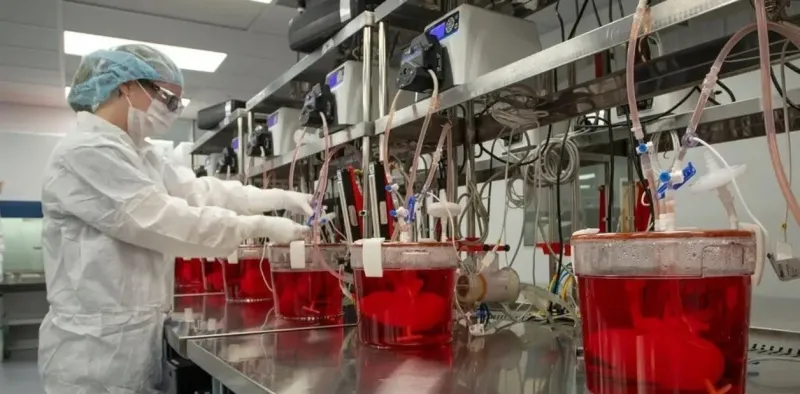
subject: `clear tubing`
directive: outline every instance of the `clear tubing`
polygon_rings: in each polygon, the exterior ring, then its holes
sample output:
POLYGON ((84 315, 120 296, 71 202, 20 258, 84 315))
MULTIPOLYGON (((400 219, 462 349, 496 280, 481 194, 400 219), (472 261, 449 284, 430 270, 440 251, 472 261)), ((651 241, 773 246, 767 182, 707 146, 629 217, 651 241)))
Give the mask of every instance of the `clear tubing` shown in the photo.
POLYGON ((303 132, 299 141, 297 141, 296 145, 293 151, 292 162, 291 160, 289 175, 289 190, 293 190, 294 172, 296 164, 297 157, 299 152, 299 148, 301 147, 307 133, 303 132))
POLYGON ((426 194, 435 177, 441 157, 441 152, 443 148, 446 137, 451 133, 452 125, 448 123, 444 127, 440 136, 437 146, 436 150, 432 156, 432 159, 427 178, 420 193, 424 195, 426 194))
MULTIPOLYGON (((632 126, 632 130, 638 143, 644 143, 644 135, 642 129, 638 108, 636 104, 635 79, 634 68, 636 50, 639 31, 641 28, 647 9, 646 0, 639 0, 636 10, 633 16, 627 51, 626 80, 627 97, 632 126)), ((653 199, 656 198, 656 181, 650 157, 647 155, 641 155, 641 163, 643 172, 648 182, 648 188, 653 199)), ((653 204, 656 219, 660 214, 659 204, 653 204)))
POLYGON ((388 116, 386 127, 384 133, 385 134, 384 141, 382 159, 388 182, 392 179, 389 164, 389 139, 393 121, 396 111, 396 105, 402 90, 398 90, 398 91, 392 101, 388 116))
MULTIPOLYGON (((780 154, 778 149, 772 101, 772 90, 770 82, 771 64, 769 51, 768 24, 766 14, 765 0, 755 0, 756 20, 758 28, 759 50, 761 64, 762 100, 767 133, 767 137, 771 160, 780 189, 796 222, 800 225, 800 206, 792 190, 781 161, 780 154)), ((797 31, 784 28, 787 33, 780 33, 791 39, 797 46, 797 31)))
POLYGON ((704 80, 700 95, 696 106, 688 125, 684 142, 678 151, 674 166, 670 171, 678 171, 677 166, 681 165, 685 157, 691 138, 696 136, 696 130, 699 123, 708 100, 716 84, 718 74, 725 59, 736 44, 747 35, 757 29, 754 23, 744 27, 735 33, 731 37, 722 49, 712 65, 709 72, 704 80))
POLYGON ((409 184, 406 188, 406 206, 410 201, 410 200, 413 195, 413 186, 416 179, 417 171, 422 149, 422 147, 430 122, 432 116, 438 106, 438 101, 439 87, 437 77, 433 70, 428 70, 433 80, 433 89, 428 110, 424 120, 422 128, 417 144, 409 176, 409 184))
POLYGON ((755 30, 759 29, 759 50, 761 61, 762 104, 764 113, 766 134, 771 159, 778 183, 782 193, 796 222, 800 225, 800 205, 791 189, 789 182, 783 167, 778 149, 772 102, 772 94, 770 74, 771 69, 767 31, 769 30, 779 33, 791 41, 795 46, 800 46, 800 30, 793 27, 766 21, 764 0, 756 0, 755 6, 757 18, 757 23, 746 26, 734 34, 720 52, 704 82, 700 98, 687 128, 687 136, 683 138, 686 142, 681 146, 676 164, 681 162, 686 153, 692 137, 697 137, 695 131, 699 122, 711 89, 715 85, 718 73, 724 60, 736 44, 745 36, 755 30))

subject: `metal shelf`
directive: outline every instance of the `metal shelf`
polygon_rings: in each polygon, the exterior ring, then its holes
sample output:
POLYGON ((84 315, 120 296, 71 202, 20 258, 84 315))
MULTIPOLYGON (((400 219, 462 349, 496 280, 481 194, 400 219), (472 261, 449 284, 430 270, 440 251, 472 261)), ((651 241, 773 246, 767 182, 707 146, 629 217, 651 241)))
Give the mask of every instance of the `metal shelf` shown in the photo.
MULTIPOLYGON (((763 117, 763 111, 760 96, 735 102, 706 108, 702 115, 696 132, 701 138, 710 143, 720 143, 761 136, 765 135, 765 125, 763 117)), ((653 130, 660 132, 667 132, 673 130, 684 132, 692 116, 692 111, 669 116, 652 123, 651 127, 645 129, 649 135, 653 130)), ((608 144, 608 135, 605 128, 599 131, 580 135, 575 138, 575 142, 582 148, 608 144)), ((773 103, 777 132, 783 132, 783 105, 779 99, 773 103)), ((613 129, 613 137, 615 141, 628 140, 630 133, 630 128, 621 126, 613 129)), ((792 126, 790 130, 796 130, 800 120, 800 111, 789 108, 789 121, 792 126)), ((800 102, 800 89, 794 89, 786 92, 789 99, 793 102, 800 102)))
MULTIPOLYGON (((627 42, 633 16, 629 15, 565 42, 553 46, 482 76, 474 81, 448 89, 440 94, 440 108, 448 108, 530 79, 534 77, 627 42)), ((658 31, 730 5, 737 3, 742 0, 672 0, 651 7, 652 31, 658 31)), ((396 111, 392 127, 401 126, 422 118, 426 114, 430 98, 396 111)), ((385 129, 389 116, 384 116, 375 122, 376 131, 385 129)))
POLYGON ((205 133, 196 141, 191 153, 194 155, 205 154, 218 153, 225 147, 230 145, 232 140, 237 132, 237 119, 246 117, 247 111, 243 109, 237 109, 221 122, 217 129, 208 131, 205 133))
POLYGON ((246 109, 251 110, 256 107, 292 82, 299 80, 309 82, 322 82, 326 73, 332 70, 337 53, 332 51, 348 39, 360 32, 366 27, 373 25, 374 13, 366 11, 356 17, 319 48, 301 59, 288 70, 253 97, 246 104, 246 109))
MULTIPOLYGON (((336 132, 331 134, 331 148, 354 141, 363 137, 372 135, 374 128, 373 124, 369 122, 364 122, 336 132)), ((293 152, 289 152, 283 155, 274 157, 267 159, 261 164, 256 166, 250 176, 259 176, 265 172, 279 169, 288 165, 292 162, 293 156, 293 152)), ((297 161, 306 158, 324 151, 324 142, 320 139, 304 145, 298 150, 297 161)))

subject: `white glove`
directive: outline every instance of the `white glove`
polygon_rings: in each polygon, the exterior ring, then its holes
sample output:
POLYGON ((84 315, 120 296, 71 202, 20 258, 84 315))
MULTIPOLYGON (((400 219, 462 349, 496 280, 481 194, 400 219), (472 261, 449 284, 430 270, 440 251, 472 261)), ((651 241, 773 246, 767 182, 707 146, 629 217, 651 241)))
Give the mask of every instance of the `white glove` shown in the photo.
POLYGON ((302 214, 308 217, 312 216, 313 212, 310 203, 313 195, 280 189, 257 189, 253 188, 249 193, 248 198, 248 206, 253 213, 260 213, 284 209, 296 214, 302 214))
POLYGON ((311 231, 310 227, 299 224, 287 218, 263 216, 245 216, 245 222, 248 227, 248 238, 269 238, 271 242, 280 243, 288 243, 292 241, 304 239, 311 231))

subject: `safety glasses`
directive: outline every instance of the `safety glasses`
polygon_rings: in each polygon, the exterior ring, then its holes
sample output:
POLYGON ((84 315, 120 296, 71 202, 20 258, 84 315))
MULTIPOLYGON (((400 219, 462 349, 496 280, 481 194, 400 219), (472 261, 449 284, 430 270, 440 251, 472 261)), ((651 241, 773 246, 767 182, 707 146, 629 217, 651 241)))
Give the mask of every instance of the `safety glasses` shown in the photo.
POLYGON ((155 92, 155 98, 164 103, 169 111, 174 112, 180 112, 184 107, 181 98, 177 95, 164 88, 157 85, 151 81, 147 80, 139 80, 139 82, 143 88, 149 89, 155 92))

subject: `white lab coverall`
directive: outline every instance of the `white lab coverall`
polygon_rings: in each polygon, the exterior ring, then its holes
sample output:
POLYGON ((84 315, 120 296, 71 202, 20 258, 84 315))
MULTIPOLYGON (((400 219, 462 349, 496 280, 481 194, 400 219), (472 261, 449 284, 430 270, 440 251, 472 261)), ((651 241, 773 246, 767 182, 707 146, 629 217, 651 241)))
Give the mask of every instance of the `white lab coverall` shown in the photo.
POLYGON ((223 182, 213 178, 195 178, 190 170, 175 167, 156 155, 147 143, 135 144, 125 132, 91 113, 79 112, 77 130, 65 136, 54 150, 45 170, 42 198, 44 215, 43 244, 49 311, 40 328, 39 365, 46 391, 50 394, 155 393, 162 382, 162 328, 170 304, 171 266, 164 255, 205 256, 227 256, 245 239, 256 235, 255 227, 264 225, 257 217, 236 216, 248 213, 248 194, 254 190, 237 182, 223 182))

